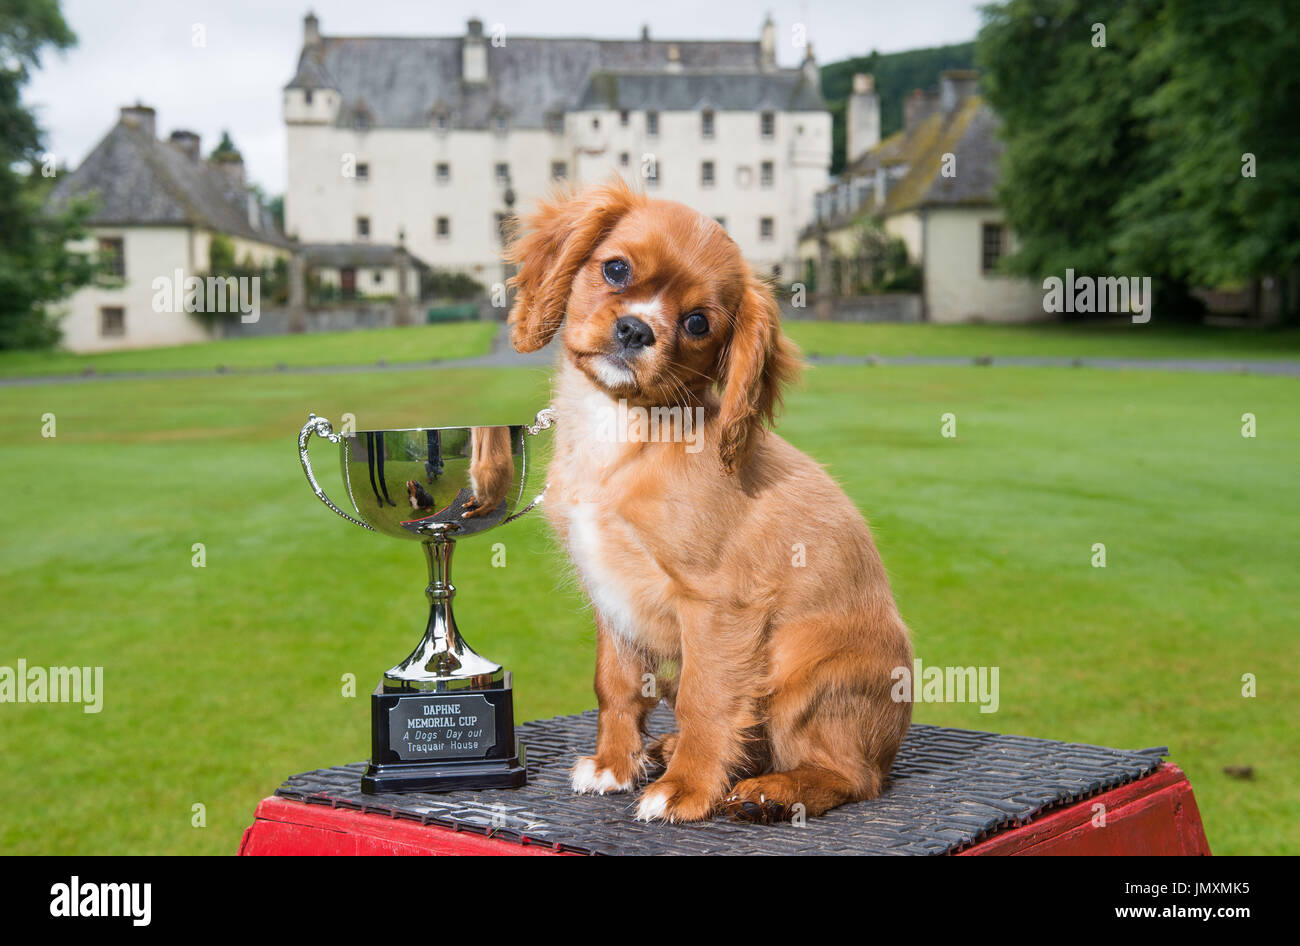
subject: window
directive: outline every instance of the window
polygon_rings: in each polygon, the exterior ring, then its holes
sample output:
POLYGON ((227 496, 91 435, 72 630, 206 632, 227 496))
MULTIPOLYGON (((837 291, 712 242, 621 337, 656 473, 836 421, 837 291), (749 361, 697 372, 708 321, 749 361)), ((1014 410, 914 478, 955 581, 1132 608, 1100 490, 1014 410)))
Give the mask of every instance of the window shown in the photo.
POLYGON ((307 88, 304 92, 304 103, 309 106, 312 105, 313 99, 313 90, 307 88))
POLYGON ((775 136, 775 113, 768 111, 761 112, 760 125, 761 138, 770 139, 775 136))
POLYGON ((494 216, 495 229, 500 245, 505 246, 509 241, 509 232, 511 217, 505 213, 497 212, 494 216))
POLYGON ((647 156, 643 158, 643 174, 648 186, 658 186, 660 182, 661 178, 658 159, 652 156, 647 156))
POLYGON ((100 333, 102 337, 123 337, 125 333, 125 318, 124 307, 101 307, 100 312, 100 333))
POLYGON ((711 139, 714 137, 714 120, 715 116, 713 110, 704 110, 701 116, 701 128, 702 138, 711 139))
POLYGON ((370 217, 360 216, 356 218, 356 234, 359 239, 368 239, 370 235, 370 217))
POLYGON ((760 220, 760 240, 769 241, 774 238, 774 219, 771 217, 762 217, 760 220))
POLYGON ((619 123, 621 127, 628 127, 630 116, 629 110, 621 110, 619 113, 619 123))
POLYGON ((982 242, 981 265, 982 272, 987 275, 996 271, 998 263, 1004 252, 1005 246, 1005 229, 1001 224, 993 223, 983 223, 982 228, 982 242))
POLYGON ((357 112, 354 116, 353 127, 359 131, 367 131, 370 127, 370 117, 364 112, 357 112))
POLYGON ((760 182, 762 187, 769 188, 774 185, 774 162, 770 161, 762 161, 760 168, 760 182))
POLYGON ((620 166, 627 167, 630 163, 630 153, 625 151, 620 153, 619 158, 619 162, 620 166))
POLYGON ((567 176, 567 166, 566 162, 560 161, 553 161, 551 164, 551 178, 554 180, 564 180, 567 176))
POLYGON ((497 134, 505 134, 509 128, 509 121, 506 115, 500 114, 494 117, 494 129, 497 134))
POLYGON ((438 132, 445 132, 449 130, 449 116, 445 113, 437 113, 434 121, 435 127, 438 132))
POLYGON ((118 278, 125 278, 124 255, 124 238, 100 238, 98 242, 98 250, 103 262, 105 274, 118 278))
POLYGON ((550 113, 547 118, 547 127, 551 134, 562 134, 564 130, 564 119, 562 113, 550 113))
POLYGON ((713 161, 703 161, 701 167, 701 185, 704 187, 710 187, 714 186, 715 180, 715 166, 713 161))
POLYGON ((369 167, 368 163, 358 163, 356 166, 356 172, 355 176, 358 181, 369 181, 369 167))
POLYGON ((658 136, 659 132, 659 113, 655 111, 649 111, 646 115, 646 135, 653 137, 658 136))
POLYGON ((509 167, 507 163, 495 163, 494 172, 495 180, 498 185, 504 185, 508 183, 510 178, 509 167))
POLYGON ((450 182, 451 173, 449 163, 445 162, 438 162, 435 166, 435 178, 438 184, 445 184, 450 182))
POLYGON ((380 284, 383 279, 383 274, 381 270, 374 270, 372 274, 372 284, 380 284))
POLYGON ((436 218, 435 227, 435 234, 438 239, 449 239, 450 235, 450 219, 445 216, 440 216, 436 218))

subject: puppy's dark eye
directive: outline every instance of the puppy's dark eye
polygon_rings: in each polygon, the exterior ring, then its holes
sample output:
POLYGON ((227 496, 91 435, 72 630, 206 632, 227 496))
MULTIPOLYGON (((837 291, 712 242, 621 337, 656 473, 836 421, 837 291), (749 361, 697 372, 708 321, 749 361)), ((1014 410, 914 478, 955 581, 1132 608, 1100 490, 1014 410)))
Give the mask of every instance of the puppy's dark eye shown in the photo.
POLYGON ((604 263, 602 269, 605 280, 612 286, 616 288, 625 288, 631 280, 631 270, 629 265, 624 259, 613 259, 604 263))
POLYGON ((708 319, 702 312, 692 312, 686 316, 683 322, 684 329, 688 335, 698 338, 707 335, 710 328, 708 319))

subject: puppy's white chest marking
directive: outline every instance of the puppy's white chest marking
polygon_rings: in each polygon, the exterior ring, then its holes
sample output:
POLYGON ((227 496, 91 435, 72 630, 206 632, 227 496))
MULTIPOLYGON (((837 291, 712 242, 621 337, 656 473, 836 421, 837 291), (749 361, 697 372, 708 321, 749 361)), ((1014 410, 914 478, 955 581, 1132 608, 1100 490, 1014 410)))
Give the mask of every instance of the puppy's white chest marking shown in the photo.
POLYGON ((569 551, 595 607, 613 633, 628 640, 634 640, 637 635, 637 617, 629 590, 617 571, 610 567, 608 543, 602 540, 595 503, 577 502, 562 509, 568 520, 569 551))

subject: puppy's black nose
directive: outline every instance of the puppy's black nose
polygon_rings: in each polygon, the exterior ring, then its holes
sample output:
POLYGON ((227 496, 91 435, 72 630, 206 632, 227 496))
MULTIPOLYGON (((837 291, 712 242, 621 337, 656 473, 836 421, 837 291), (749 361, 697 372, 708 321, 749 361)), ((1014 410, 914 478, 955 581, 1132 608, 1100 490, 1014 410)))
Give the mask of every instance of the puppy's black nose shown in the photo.
POLYGON ((614 331, 616 338, 623 349, 638 349, 654 345, 655 337, 653 331, 645 322, 635 316, 622 316, 616 321, 614 331))

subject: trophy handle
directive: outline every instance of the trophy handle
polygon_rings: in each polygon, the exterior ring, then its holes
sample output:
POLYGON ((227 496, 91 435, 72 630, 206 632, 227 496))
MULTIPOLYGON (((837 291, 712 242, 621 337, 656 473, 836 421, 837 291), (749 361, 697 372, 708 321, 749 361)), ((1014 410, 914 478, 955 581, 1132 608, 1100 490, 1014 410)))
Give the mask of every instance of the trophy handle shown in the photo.
POLYGON ((309 416, 309 420, 300 431, 298 442, 300 461, 310 486, 315 494, 324 504, 341 517, 369 531, 377 531, 371 526, 347 514, 334 504, 319 485, 311 465, 308 450, 308 443, 313 433, 336 444, 340 442, 341 437, 333 432, 331 422, 312 413, 309 416))
MULTIPOLYGON (((533 424, 523 428, 528 435, 535 436, 548 429, 554 425, 556 416, 555 410, 548 406, 537 413, 533 424)), ((505 524, 513 521, 526 514, 541 503, 545 496, 549 484, 545 484, 540 492, 523 508, 503 520, 501 524, 505 524)))

